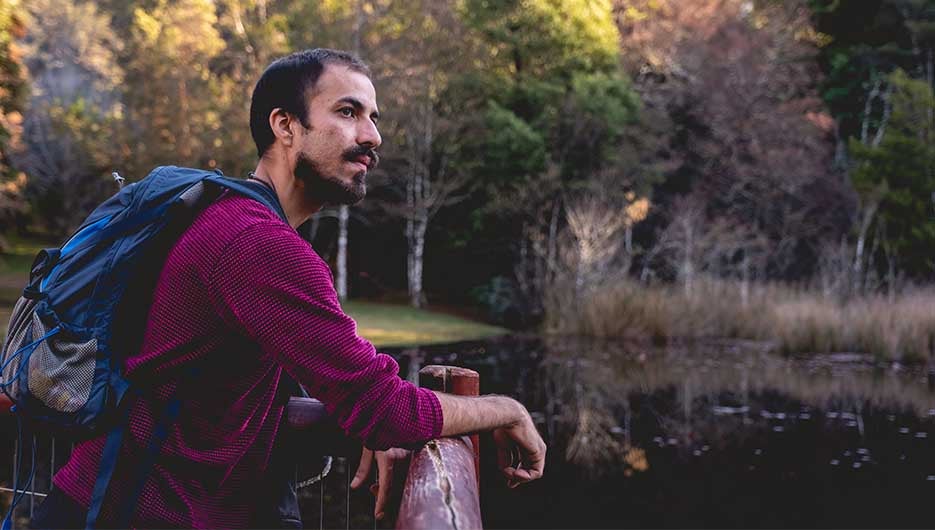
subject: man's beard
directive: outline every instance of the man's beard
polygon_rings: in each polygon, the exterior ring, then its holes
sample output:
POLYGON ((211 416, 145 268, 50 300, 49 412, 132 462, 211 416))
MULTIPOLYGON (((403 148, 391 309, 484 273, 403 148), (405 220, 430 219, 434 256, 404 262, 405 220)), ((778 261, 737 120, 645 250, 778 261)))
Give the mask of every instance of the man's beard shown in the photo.
MULTIPOLYGON (((304 183, 306 196, 313 201, 331 205, 353 205, 359 203, 366 196, 366 171, 361 171, 355 174, 350 183, 343 182, 336 177, 323 174, 320 170, 318 164, 304 153, 299 153, 294 171, 295 177, 304 183)), ((370 167, 375 165, 376 158, 372 156, 370 167)), ((348 159, 349 153, 345 153, 344 159, 348 159)))

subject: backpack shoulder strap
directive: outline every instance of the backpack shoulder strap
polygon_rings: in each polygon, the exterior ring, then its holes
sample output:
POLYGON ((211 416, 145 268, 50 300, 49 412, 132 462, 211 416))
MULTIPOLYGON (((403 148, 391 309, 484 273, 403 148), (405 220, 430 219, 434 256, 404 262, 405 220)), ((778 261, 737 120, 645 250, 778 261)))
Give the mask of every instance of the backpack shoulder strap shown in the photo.
POLYGON ((205 180, 257 201, 265 205, 278 215, 283 221, 288 223, 287 218, 275 193, 265 185, 259 183, 255 184, 245 180, 232 178, 221 175, 210 175, 205 180))

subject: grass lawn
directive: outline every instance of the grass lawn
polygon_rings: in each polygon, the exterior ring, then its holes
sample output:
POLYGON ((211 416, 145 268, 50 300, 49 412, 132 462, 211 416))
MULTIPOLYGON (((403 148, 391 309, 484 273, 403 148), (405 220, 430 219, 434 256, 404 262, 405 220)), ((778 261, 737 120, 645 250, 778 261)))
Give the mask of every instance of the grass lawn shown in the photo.
POLYGON ((484 338, 505 333, 506 329, 477 322, 446 314, 416 309, 403 305, 395 305, 353 300, 342 303, 343 308, 358 324, 358 333, 379 347, 416 345, 451 342, 484 338))
POLYGON ((13 306, 18 299, 28 279, 28 273, 36 254, 43 248, 56 246, 56 243, 46 244, 39 242, 9 238, 8 243, 8 250, 0 255, 0 329, 0 337, 5 334, 6 328, 13 306))

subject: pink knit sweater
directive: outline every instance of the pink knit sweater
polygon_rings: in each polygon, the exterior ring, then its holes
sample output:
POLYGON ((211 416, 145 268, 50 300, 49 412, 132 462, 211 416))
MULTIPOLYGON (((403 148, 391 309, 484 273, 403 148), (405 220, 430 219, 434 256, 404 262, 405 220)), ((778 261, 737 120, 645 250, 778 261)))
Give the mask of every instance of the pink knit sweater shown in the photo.
MULTIPOLYGON (((113 517, 118 493, 128 491, 134 465, 138 463, 167 400, 175 393, 177 374, 194 361, 209 360, 200 382, 180 391, 183 406, 147 479, 135 513, 134 526, 157 527, 237 528, 245 526, 251 518, 259 478, 263 477, 289 394, 281 380, 285 372, 323 403, 349 435, 362 439, 371 449, 414 445, 441 435, 442 411, 436 395, 398 378, 398 364, 356 334, 356 323, 342 311, 334 289, 330 269, 298 234, 263 205, 245 198, 229 195, 207 208, 174 246, 160 275, 140 352, 128 360, 127 370, 131 380, 166 381, 158 386, 154 397, 137 400, 131 410, 131 436, 126 436, 102 514, 103 521, 113 517)), ((54 477, 54 485, 83 506, 88 506, 104 443, 103 437, 77 444, 68 463, 54 477)))

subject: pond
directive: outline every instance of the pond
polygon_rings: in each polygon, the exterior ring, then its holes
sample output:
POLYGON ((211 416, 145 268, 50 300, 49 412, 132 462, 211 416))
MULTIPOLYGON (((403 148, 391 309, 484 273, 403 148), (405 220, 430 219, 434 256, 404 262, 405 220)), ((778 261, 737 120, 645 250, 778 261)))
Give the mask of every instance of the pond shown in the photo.
MULTIPOLYGON (((431 363, 464 366, 480 372, 482 393, 508 394, 520 399, 530 410, 549 446, 545 478, 510 491, 499 477, 491 439, 482 437, 481 503, 486 528, 835 527, 932 527, 935 514, 928 503, 935 495, 935 380, 924 367, 880 363, 859 355, 833 355, 802 359, 781 358, 752 343, 713 341, 658 346, 633 342, 597 342, 565 337, 508 336, 477 342, 387 351, 398 359, 404 376, 414 377, 420 367, 431 363)), ((372 521, 372 497, 365 491, 347 492, 348 472, 356 468, 356 451, 348 458, 336 458, 326 479, 299 491, 305 527, 344 528, 387 528, 392 523, 372 521)), ((0 446, 0 484, 9 484, 12 447, 0 446)), ((39 492, 48 488, 48 450, 41 447, 37 477, 39 492)), ((300 480, 318 473, 321 459, 305 457, 300 464, 300 480)), ((28 519, 28 501, 16 518, 21 528, 28 519)), ((5 508, 9 496, 0 494, 0 507, 5 508)))
POLYGON ((762 345, 717 341, 656 347, 649 344, 512 336, 481 342, 393 351, 405 375, 427 363, 465 366, 480 372, 482 392, 514 395, 528 406, 549 446, 545 479, 510 491, 498 478, 490 440, 482 440, 482 505, 486 528, 715 527, 932 527, 935 514, 928 503, 935 493, 935 389, 924 367, 882 363, 860 355, 833 355, 793 360, 768 353, 762 345))

